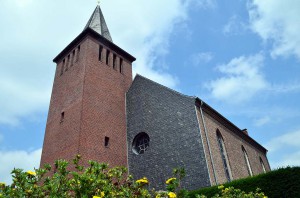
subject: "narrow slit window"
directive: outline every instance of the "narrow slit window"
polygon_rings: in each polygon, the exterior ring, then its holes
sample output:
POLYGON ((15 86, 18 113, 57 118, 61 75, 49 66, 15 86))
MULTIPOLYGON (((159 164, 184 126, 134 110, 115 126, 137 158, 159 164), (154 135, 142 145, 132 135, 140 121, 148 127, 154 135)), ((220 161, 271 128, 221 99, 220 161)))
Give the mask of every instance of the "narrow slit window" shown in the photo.
POLYGON ((111 51, 107 50, 106 57, 106 64, 109 65, 109 60, 110 52, 111 51))
POLYGON ((70 63, 70 53, 67 58, 67 62, 65 70, 66 72, 68 69, 68 67, 70 63))
POLYGON ((73 50, 72 54, 71 67, 73 65, 75 58, 75 50, 73 50))
POLYGON ((109 147, 109 137, 105 136, 105 138, 104 143, 105 147, 109 147))
POLYGON ((61 70, 60 76, 61 75, 62 75, 64 71, 65 63, 65 59, 63 59, 61 70))
POLYGON ((113 54, 113 69, 116 69, 116 54, 113 54))
POLYGON ((62 123, 64 121, 65 113, 66 112, 62 112, 61 115, 60 123, 62 123))
POLYGON ((99 45, 99 55, 98 60, 101 61, 102 61, 102 60, 103 46, 101 45, 99 45))
POLYGON ((79 60, 80 50, 80 45, 77 47, 77 51, 76 62, 79 60))
POLYGON ((122 73, 123 73, 123 60, 124 59, 120 58, 119 67, 119 72, 122 73))

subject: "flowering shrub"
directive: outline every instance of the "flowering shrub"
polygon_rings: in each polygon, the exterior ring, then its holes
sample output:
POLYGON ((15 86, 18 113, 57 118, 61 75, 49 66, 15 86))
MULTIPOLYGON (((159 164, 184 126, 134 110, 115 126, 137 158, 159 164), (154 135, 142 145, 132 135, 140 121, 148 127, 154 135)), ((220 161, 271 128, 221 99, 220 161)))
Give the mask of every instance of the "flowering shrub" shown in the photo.
POLYGON ((127 176, 127 170, 123 167, 117 167, 109 169, 107 164, 100 163, 92 161, 89 161, 89 166, 85 168, 79 165, 80 156, 78 154, 73 161, 75 167, 75 171, 69 171, 68 167, 69 162, 62 160, 56 161, 54 170, 50 165, 45 165, 45 169, 37 169, 35 171, 30 171, 24 172, 20 169, 15 169, 12 171, 13 181, 11 185, 0 184, 0 197, 54 197, 67 198, 71 197, 90 198, 115 198, 119 197, 138 198, 150 198, 151 196, 147 189, 143 187, 148 184, 147 178, 144 178, 135 182, 131 175, 127 176), (55 172, 50 175, 51 170, 55 172))
POLYGON ((188 192, 185 190, 181 188, 181 181, 185 176, 185 170, 182 168, 177 168, 173 169, 173 176, 175 177, 170 178, 167 180, 166 181, 166 187, 167 191, 164 191, 156 192, 156 198, 176 198, 176 197, 180 198, 184 198, 188 197, 188 192))
MULTIPOLYGON (((45 168, 25 172, 21 169, 14 169, 12 172, 13 182, 10 186, 0 182, 0 198, 22 197, 23 198, 40 198, 44 197, 49 198, 67 198, 71 197, 80 198, 148 198, 152 197, 151 194, 158 198, 187 198, 189 193, 181 188, 181 181, 185 175, 184 169, 178 168, 173 170, 173 177, 166 181, 166 187, 167 191, 154 192, 150 193, 147 189, 149 182, 147 178, 145 177, 135 181, 131 175, 127 176, 127 170, 123 167, 117 167, 109 169, 107 164, 89 161, 89 167, 84 167, 79 164, 80 159, 80 155, 77 155, 73 162, 75 169, 73 172, 68 169, 69 162, 62 160, 56 160, 54 169, 49 165, 45 165, 45 168)), ((257 191, 254 193, 246 193, 233 187, 225 188, 222 186, 218 186, 221 193, 214 196, 214 197, 259 198, 267 198, 264 194, 257 191)), ((199 198, 207 198, 204 196, 196 195, 199 198)))
MULTIPOLYGON (((226 188, 222 185, 218 186, 218 188, 220 191, 221 192, 217 194, 212 197, 213 198, 267 198, 267 195, 266 197, 262 191, 261 193, 259 187, 255 192, 251 192, 247 193, 238 189, 233 188, 235 187, 230 187, 226 188)), ((206 196, 202 195, 196 195, 196 198, 207 198, 206 196)))

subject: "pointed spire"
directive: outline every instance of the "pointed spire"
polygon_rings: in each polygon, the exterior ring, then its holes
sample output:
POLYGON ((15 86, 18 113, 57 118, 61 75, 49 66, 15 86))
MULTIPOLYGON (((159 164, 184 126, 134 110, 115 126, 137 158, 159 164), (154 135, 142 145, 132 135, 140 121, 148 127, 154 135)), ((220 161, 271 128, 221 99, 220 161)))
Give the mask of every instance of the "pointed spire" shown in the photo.
POLYGON ((103 14, 99 5, 97 5, 97 6, 84 29, 85 31, 87 28, 91 28, 92 29, 101 35, 108 40, 112 42, 113 42, 108 28, 105 21, 103 14))

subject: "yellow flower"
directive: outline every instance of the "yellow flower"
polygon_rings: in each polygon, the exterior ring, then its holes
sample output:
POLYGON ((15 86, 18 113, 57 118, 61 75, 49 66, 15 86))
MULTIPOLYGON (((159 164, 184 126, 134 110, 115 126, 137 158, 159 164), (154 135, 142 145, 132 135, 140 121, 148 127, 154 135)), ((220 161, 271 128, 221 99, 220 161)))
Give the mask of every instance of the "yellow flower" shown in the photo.
POLYGON ((148 184, 149 183, 147 178, 145 176, 144 178, 137 180, 136 183, 143 184, 148 184))
POLYGON ((32 171, 27 171, 26 173, 33 176, 36 176, 36 173, 32 171))
POLYGON ((101 198, 104 198, 105 194, 103 191, 102 191, 100 195, 101 195, 101 198))
POLYGON ((93 198, 104 198, 105 194, 104 192, 101 192, 100 197, 98 196, 93 196, 93 198))
POLYGON ((229 190, 229 188, 224 188, 226 189, 222 190, 223 193, 227 193, 229 190))
POLYGON ((176 198, 176 194, 172 192, 169 192, 168 195, 169 198, 176 198))
POLYGON ((169 178, 166 182, 166 184, 170 184, 172 181, 176 180, 176 178, 169 178))
POLYGON ((265 198, 269 198, 266 196, 262 197, 265 198))
POLYGON ((223 187, 225 186, 222 185, 218 186, 218 188, 219 190, 225 188, 223 187))
POLYGON ((34 191, 31 190, 26 190, 26 193, 30 194, 34 191))

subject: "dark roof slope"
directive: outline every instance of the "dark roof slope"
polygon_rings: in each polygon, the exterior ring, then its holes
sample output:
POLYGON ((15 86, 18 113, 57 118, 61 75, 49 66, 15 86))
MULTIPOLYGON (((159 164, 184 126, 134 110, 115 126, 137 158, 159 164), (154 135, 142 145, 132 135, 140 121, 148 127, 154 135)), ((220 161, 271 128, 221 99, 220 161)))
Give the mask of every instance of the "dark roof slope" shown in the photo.
MULTIPOLYGON (((255 145, 261 150, 266 153, 267 149, 265 148, 248 135, 246 134, 239 128, 218 112, 202 100, 200 98, 193 96, 188 96, 176 91, 158 83, 151 80, 138 74, 135 77, 131 86, 132 88, 136 82, 137 81, 144 82, 139 80, 139 79, 143 79, 149 81, 147 82, 153 83, 160 87, 168 90, 183 97, 194 99, 195 105, 199 107, 200 107, 211 116, 213 117, 225 126, 230 130, 232 131, 242 138, 255 145)), ((128 90, 129 92, 131 88, 128 90)))

